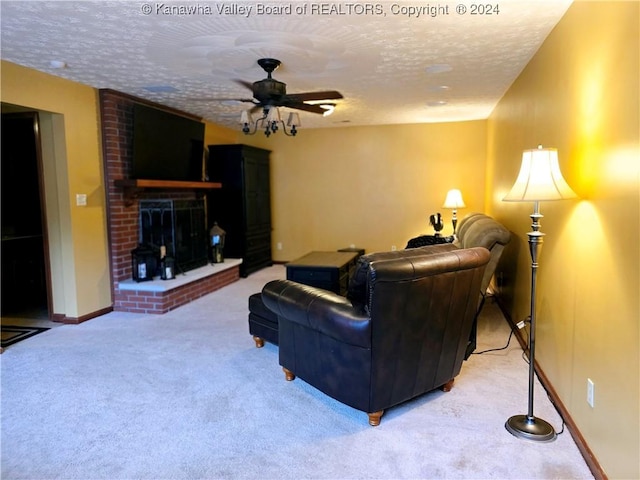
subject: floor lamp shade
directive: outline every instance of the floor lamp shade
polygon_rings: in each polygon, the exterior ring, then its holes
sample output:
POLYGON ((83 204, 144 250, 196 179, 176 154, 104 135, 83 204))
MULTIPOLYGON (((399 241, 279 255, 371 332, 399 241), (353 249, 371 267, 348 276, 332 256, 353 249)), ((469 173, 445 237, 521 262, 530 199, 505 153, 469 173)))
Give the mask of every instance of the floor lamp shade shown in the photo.
POLYGON ((533 394, 535 369, 536 287, 536 279, 539 254, 542 246, 544 233, 539 231, 540 225, 539 220, 544 216, 539 213, 539 201, 546 201, 576 198, 577 196, 564 179, 559 168, 557 150, 553 148, 544 148, 540 146, 536 149, 523 151, 521 168, 515 183, 503 201, 534 202, 534 212, 530 216, 532 220, 532 231, 527 234, 531 258, 531 285, 530 308, 529 349, 529 376, 528 411, 526 415, 516 415, 509 418, 505 424, 505 428, 516 437, 542 442, 547 442, 555 440, 556 434, 552 426, 544 420, 534 416, 533 409, 534 398, 533 394))
POLYGON ((510 192, 504 197, 503 201, 519 201, 523 202, 540 201, 547 201, 574 198, 578 197, 564 179, 559 168, 557 149, 553 148, 542 148, 541 146, 536 149, 526 150, 523 153, 521 168, 518 176, 510 192))

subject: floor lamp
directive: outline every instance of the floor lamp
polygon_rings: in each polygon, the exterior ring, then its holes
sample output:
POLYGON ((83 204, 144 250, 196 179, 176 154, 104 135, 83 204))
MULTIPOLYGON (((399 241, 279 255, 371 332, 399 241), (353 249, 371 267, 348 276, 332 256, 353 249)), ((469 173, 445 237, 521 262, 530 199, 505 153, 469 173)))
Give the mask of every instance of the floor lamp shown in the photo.
POLYGON ((506 429, 516 437, 542 442, 549 442, 555 440, 556 433, 551 425, 544 420, 534 416, 533 409, 534 402, 535 344, 536 312, 535 308, 536 286, 536 276, 538 265, 538 259, 542 245, 544 233, 540 232, 540 219, 544 217, 539 210, 539 201, 546 201, 576 198, 577 196, 565 181, 559 169, 557 149, 539 147, 535 149, 523 151, 521 168, 515 183, 503 201, 534 202, 534 212, 530 216, 532 220, 532 231, 527 233, 531 260, 531 285, 530 308, 528 409, 527 415, 516 415, 509 418, 505 424, 506 429))

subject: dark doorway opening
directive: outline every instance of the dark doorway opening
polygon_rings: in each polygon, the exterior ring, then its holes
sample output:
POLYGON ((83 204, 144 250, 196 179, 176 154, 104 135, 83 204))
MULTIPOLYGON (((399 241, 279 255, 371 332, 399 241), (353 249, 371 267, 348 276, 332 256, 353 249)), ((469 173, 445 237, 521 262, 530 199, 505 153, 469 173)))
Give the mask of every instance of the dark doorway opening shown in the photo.
POLYGON ((49 282, 49 268, 43 188, 43 182, 38 115, 37 112, 3 113, 1 128, 1 227, 2 231, 1 252, 1 317, 10 317, 44 319, 50 318, 51 304, 49 282))

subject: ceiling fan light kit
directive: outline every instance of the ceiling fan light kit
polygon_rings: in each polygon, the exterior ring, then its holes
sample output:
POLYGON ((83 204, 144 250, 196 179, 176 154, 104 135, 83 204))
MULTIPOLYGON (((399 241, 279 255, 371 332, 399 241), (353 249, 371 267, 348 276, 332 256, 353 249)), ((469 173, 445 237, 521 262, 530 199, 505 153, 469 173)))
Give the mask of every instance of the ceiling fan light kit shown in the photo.
POLYGON ((249 110, 242 111, 240 123, 243 125, 242 130, 245 135, 254 135, 259 129, 264 129, 264 134, 268 137, 273 133, 277 133, 281 125, 284 132, 287 136, 295 136, 297 133, 297 127, 301 126, 299 115, 295 112, 290 112, 286 124, 282 121, 278 107, 264 107, 262 116, 254 121, 249 110))
POLYGON ((286 84, 273 78, 271 73, 280 66, 281 61, 271 58, 262 58, 257 62, 267 74, 267 78, 251 83, 241 80, 236 80, 236 82, 251 90, 253 95, 253 99, 238 99, 238 101, 249 102, 254 105, 251 109, 242 111, 240 121, 243 133, 250 135, 255 134, 259 128, 264 128, 264 132, 267 137, 281 129, 289 136, 295 136, 301 123, 297 112, 290 112, 286 125, 280 116, 279 107, 287 108, 320 114, 324 116, 330 115, 337 104, 326 101, 342 99, 343 95, 336 91, 307 92, 292 94, 286 94, 286 84), (254 122, 251 114, 262 109, 262 116, 254 122))

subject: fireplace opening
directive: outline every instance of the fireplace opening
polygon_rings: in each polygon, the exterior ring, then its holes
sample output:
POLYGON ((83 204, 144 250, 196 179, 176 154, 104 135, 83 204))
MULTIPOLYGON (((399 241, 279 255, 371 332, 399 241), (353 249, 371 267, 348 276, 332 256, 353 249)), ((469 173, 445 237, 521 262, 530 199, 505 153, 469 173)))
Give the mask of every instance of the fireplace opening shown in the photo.
POLYGON ((208 264, 208 238, 206 229, 205 210, 204 200, 163 200, 139 200, 139 206, 140 224, 139 243, 150 247, 159 253, 161 245, 166 248, 166 254, 174 258, 177 273, 182 273, 208 264))

